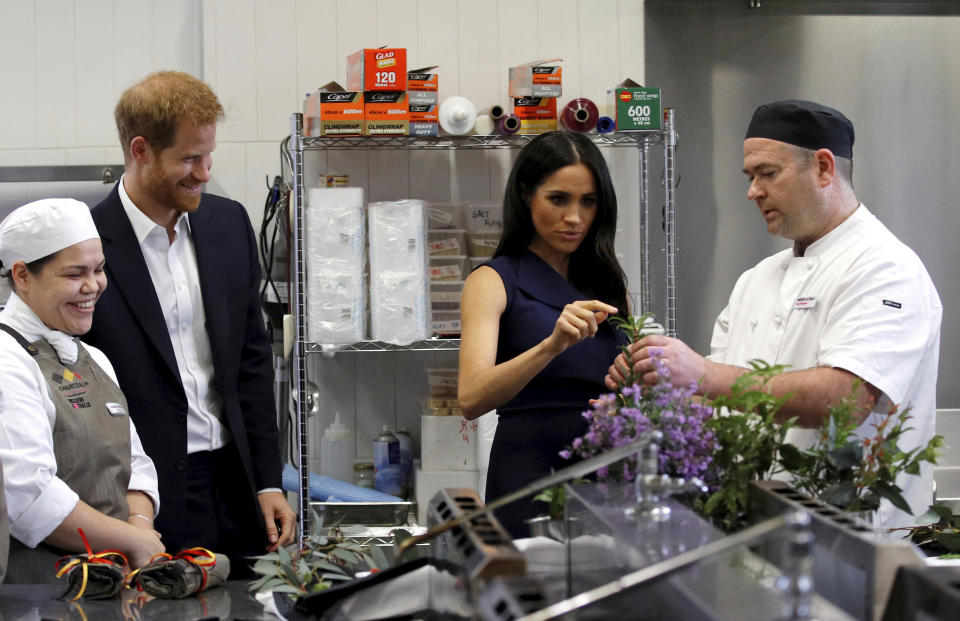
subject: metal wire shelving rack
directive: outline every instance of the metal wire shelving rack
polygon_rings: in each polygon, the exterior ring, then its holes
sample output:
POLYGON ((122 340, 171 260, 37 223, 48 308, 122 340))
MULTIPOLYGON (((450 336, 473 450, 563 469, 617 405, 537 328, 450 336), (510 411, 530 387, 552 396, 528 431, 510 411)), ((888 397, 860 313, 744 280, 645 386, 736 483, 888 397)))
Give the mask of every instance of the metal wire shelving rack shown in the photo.
MULTIPOLYGON (((298 433, 300 498, 298 515, 301 527, 301 538, 310 531, 307 407, 307 382, 305 362, 307 355, 326 351, 321 345, 306 342, 306 303, 304 289, 305 267, 303 249, 304 224, 303 219, 303 153, 307 150, 440 150, 463 149, 520 149, 533 139, 535 135, 485 135, 425 137, 413 136, 343 136, 303 137, 303 114, 294 112, 291 116, 289 150, 292 172, 292 198, 291 205, 293 260, 291 301, 294 317, 293 375, 298 433)), ((677 141, 674 109, 665 109, 663 130, 598 134, 591 134, 592 140, 599 146, 635 148, 640 150, 639 187, 641 280, 640 287, 642 311, 651 309, 649 222, 648 212, 649 196, 647 163, 652 145, 662 145, 664 150, 664 221, 666 236, 666 311, 664 315, 664 326, 668 335, 676 336, 675 299, 675 193, 676 181, 675 152, 677 141)), ((422 351, 455 350, 459 348, 459 339, 434 338, 402 346, 372 341, 364 341, 336 348, 335 352, 422 351)))

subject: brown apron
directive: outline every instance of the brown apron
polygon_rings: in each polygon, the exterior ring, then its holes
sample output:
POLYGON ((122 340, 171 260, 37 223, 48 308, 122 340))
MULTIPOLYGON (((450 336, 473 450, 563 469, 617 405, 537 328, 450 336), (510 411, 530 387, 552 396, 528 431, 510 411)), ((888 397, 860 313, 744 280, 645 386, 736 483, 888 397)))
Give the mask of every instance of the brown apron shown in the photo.
MULTIPOLYGON (((126 400, 116 383, 92 359, 84 346, 78 344, 78 360, 70 365, 63 364, 52 347, 43 339, 31 344, 8 326, 0 324, 0 328, 9 333, 29 352, 40 369, 53 397, 56 413, 52 434, 58 476, 90 506, 105 515, 126 521, 129 516, 129 507, 126 497, 131 471, 130 424, 126 400)), ((54 567, 56 560, 70 553, 42 543, 32 550, 13 537, 9 537, 10 549, 6 583, 48 583, 56 581, 54 567)))

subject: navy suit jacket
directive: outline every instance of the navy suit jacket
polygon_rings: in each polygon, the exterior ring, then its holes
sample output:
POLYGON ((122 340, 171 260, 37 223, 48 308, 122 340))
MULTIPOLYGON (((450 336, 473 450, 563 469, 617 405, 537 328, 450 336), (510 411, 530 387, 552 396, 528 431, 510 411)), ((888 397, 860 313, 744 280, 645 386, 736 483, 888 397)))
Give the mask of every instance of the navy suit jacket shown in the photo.
MULTIPOLYGON (((155 524, 169 550, 181 540, 185 507, 185 480, 187 461, 187 401, 159 301, 134 232, 116 188, 91 211, 102 240, 108 285, 96 306, 92 328, 83 339, 104 351, 113 364, 146 453, 153 459, 158 472, 161 509, 155 524)), ((261 272, 254 233, 244 207, 239 202, 203 193, 199 208, 188 216, 195 249, 215 375, 215 385, 223 400, 222 419, 233 436, 243 465, 235 476, 247 478, 250 507, 263 523, 255 490, 281 486, 281 468, 273 387, 272 350, 265 330, 259 296, 261 272)))

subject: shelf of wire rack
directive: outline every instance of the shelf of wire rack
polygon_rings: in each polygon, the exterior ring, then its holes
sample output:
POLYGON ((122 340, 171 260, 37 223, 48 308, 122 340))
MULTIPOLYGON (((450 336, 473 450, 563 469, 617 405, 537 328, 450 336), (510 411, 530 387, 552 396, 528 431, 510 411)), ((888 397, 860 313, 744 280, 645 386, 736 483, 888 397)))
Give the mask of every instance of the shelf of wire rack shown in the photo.
POLYGON ((306 343, 306 353, 376 352, 393 351, 449 351, 458 350, 460 345, 460 339, 454 338, 431 338, 404 345, 400 345, 378 341, 361 341, 345 345, 324 345, 313 343, 306 343))
MULTIPOLYGON (((301 137, 303 149, 358 149, 391 150, 403 149, 414 150, 447 149, 510 149, 521 148, 537 136, 536 135, 506 135, 428 136, 339 136, 301 137)), ((650 144, 663 144, 665 132, 657 131, 615 132, 600 134, 589 134, 594 143, 601 146, 626 147, 634 147, 650 144)))

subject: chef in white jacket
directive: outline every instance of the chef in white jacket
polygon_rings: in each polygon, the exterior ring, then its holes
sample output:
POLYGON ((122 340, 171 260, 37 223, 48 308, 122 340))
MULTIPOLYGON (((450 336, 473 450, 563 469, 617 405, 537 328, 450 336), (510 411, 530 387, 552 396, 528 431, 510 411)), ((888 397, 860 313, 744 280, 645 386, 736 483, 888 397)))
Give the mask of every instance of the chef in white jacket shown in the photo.
MULTIPOLYGON (((743 144, 744 168, 749 182, 747 198, 756 203, 770 233, 792 240, 792 246, 764 260, 740 276, 725 308, 716 320, 709 357, 701 356, 677 339, 651 335, 632 345, 632 363, 648 383, 656 380, 650 353, 661 354, 677 385, 700 382, 699 393, 711 397, 725 392, 754 358, 790 367, 768 384, 773 395, 790 397, 778 414, 781 418, 797 417, 799 429, 793 429, 787 439, 803 448, 812 444, 816 430, 829 415, 829 408, 859 387, 858 396, 863 416, 856 433, 862 438, 876 435, 876 425, 896 407, 910 409, 909 430, 897 442, 903 451, 925 445, 933 437, 942 305, 933 282, 919 257, 888 230, 855 196, 852 181, 853 124, 839 111, 810 101, 790 100, 761 105, 754 113, 743 144)), ((932 502, 932 467, 923 463, 919 476, 902 474, 896 479, 914 515, 922 514, 932 502)), ((878 522, 888 527, 913 523, 912 517, 883 501, 878 522)), ((622 376, 614 364, 606 383, 612 389, 622 376)))
POLYGON ((4 475, 4 493, 10 532, 10 553, 6 582, 51 582, 54 578, 54 564, 61 556, 86 550, 78 529, 82 529, 94 552, 113 547, 125 553, 132 567, 139 567, 165 548, 152 524, 159 507, 155 467, 142 448, 112 367, 102 352, 74 338, 89 330, 96 302, 107 285, 101 243, 87 205, 71 199, 45 199, 21 206, 0 223, 0 274, 9 280, 13 291, 0 315, 0 461, 4 475))

